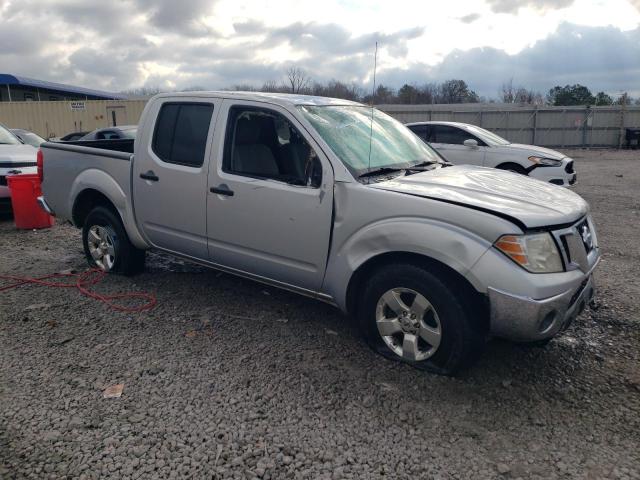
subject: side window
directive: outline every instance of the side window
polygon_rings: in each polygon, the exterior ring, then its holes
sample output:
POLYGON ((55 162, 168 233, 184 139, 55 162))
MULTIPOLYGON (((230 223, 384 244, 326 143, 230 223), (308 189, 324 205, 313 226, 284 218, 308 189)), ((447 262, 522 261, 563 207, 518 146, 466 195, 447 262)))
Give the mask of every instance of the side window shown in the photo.
POLYGON ((462 145, 466 139, 474 138, 473 136, 465 131, 455 127, 443 125, 436 125, 432 127, 433 131, 432 136, 432 142, 436 143, 451 144, 462 145))
POLYGON ((213 112, 213 105, 209 104, 188 103, 166 103, 162 105, 157 118, 152 144, 152 151, 164 162, 194 167, 199 167, 203 165, 208 133, 213 112))
POLYGON ((111 139, 118 138, 117 134, 115 132, 111 131, 101 131, 96 133, 96 139, 102 140, 103 139, 111 139))
POLYGON ((424 141, 427 141, 428 129, 427 125, 415 125, 408 127, 414 133, 418 136, 424 141))
POLYGON ((315 152, 293 124, 281 114, 267 109, 253 107, 233 106, 229 111, 225 141, 223 164, 223 171, 243 176, 274 179, 297 185, 319 188, 322 180, 322 171, 321 164, 315 152))

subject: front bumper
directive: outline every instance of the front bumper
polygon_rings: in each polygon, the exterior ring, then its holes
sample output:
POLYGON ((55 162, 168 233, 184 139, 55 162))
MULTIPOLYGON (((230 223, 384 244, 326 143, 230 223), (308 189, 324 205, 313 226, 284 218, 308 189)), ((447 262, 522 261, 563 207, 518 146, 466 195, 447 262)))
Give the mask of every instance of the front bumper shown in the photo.
POLYGON ((590 273, 578 287, 548 298, 540 300, 514 295, 506 292, 491 288, 487 289, 490 305, 490 317, 491 333, 496 336, 517 341, 534 341, 546 339, 552 337, 569 326, 574 319, 580 314, 595 295, 595 286, 593 277, 590 273))
POLYGON ((495 336, 517 341, 536 341, 550 338, 568 326, 574 318, 578 316, 595 295, 595 287, 592 275, 600 260, 600 255, 595 228, 590 217, 586 215, 571 226, 550 231, 559 249, 565 269, 561 272, 538 274, 527 272, 495 248, 490 248, 478 261, 470 272, 478 283, 486 286, 483 290, 488 301, 489 313, 490 333, 495 336))
POLYGON ((537 166, 528 170, 528 176, 547 182, 562 186, 573 186, 577 181, 577 175, 574 169, 573 159, 565 158, 559 166, 537 166))

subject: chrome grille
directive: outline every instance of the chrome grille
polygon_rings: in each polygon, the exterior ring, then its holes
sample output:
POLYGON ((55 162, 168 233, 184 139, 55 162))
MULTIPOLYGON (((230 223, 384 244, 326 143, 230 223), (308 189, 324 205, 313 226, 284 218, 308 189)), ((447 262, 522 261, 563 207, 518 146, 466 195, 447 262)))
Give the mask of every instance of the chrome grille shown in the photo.
POLYGON ((557 241, 558 246, 560 247, 564 262, 568 270, 580 269, 584 272, 588 272, 597 258, 597 246, 595 233, 593 229, 592 225, 587 216, 574 225, 565 229, 554 231, 553 234, 557 241))

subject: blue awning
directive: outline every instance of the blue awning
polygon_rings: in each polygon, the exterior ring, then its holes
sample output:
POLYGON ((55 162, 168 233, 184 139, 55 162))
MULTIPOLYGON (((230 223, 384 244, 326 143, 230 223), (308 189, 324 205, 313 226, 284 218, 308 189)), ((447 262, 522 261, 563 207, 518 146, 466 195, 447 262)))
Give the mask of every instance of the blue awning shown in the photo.
POLYGON ((8 74, 4 74, 0 73, 0 85, 18 85, 59 91, 77 95, 81 95, 99 97, 103 99, 127 99, 127 96, 115 93, 62 84, 8 74))

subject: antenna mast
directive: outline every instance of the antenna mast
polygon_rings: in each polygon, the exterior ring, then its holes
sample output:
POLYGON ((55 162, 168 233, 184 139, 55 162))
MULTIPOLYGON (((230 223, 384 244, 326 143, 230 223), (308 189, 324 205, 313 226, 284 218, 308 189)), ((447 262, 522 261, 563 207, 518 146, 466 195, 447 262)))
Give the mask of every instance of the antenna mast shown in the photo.
POLYGON ((373 82, 373 86, 371 102, 371 108, 370 131, 370 140, 368 162, 368 170, 372 169, 371 168, 371 162, 372 144, 373 122, 376 85, 377 56, 378 47, 378 43, 376 40, 375 45, 374 61, 373 82))
POLYGON ((375 100, 376 78, 377 64, 377 60, 378 42, 376 40, 375 46, 374 61, 373 82, 372 99, 371 103, 373 107, 375 100))

